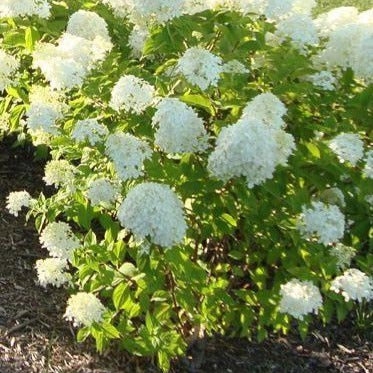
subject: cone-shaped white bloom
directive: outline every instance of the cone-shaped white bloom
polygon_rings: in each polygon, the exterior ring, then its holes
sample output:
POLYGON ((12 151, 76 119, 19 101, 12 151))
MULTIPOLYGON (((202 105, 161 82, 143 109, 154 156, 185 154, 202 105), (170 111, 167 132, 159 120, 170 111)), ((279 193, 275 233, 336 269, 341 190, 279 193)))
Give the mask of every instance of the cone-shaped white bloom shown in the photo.
POLYGON ((183 206, 177 195, 166 185, 149 182, 138 185, 131 189, 118 211, 118 218, 122 226, 130 230, 134 235, 136 239, 142 240, 149 238, 152 243, 165 247, 171 247, 181 243, 186 233, 187 228, 183 210, 183 206))

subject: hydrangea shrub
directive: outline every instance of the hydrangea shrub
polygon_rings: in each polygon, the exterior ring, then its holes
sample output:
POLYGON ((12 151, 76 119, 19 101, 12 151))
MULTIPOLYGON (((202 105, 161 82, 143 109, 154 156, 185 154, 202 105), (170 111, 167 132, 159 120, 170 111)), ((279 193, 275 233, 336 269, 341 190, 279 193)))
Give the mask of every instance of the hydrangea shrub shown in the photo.
POLYGON ((35 263, 40 286, 65 286, 71 294, 64 317, 79 327, 78 340, 93 337, 100 352, 113 343, 136 355, 157 357, 161 369, 168 370, 171 359, 184 353, 189 343, 199 336, 219 333, 263 340, 271 329, 285 334, 296 325, 304 337, 314 317, 325 323, 344 319, 356 304, 373 299, 371 236, 371 216, 373 202, 371 125, 372 121, 373 11, 360 12, 355 8, 339 8, 313 18, 314 0, 122 0, 81 1, 9 0, 1 1, 0 88, 3 93, 0 103, 0 133, 16 133, 19 141, 32 140, 39 156, 50 151, 43 181, 56 191, 51 195, 30 196, 26 191, 16 191, 8 197, 7 207, 15 216, 25 207, 40 233, 40 242, 49 257, 35 263))

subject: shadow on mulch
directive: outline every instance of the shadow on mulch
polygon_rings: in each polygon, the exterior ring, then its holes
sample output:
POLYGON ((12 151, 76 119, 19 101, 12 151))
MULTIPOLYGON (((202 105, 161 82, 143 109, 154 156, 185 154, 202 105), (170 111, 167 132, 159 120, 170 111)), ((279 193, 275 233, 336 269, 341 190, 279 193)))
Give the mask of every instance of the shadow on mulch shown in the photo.
MULTIPOLYGON (((153 363, 149 360, 132 357, 122 352, 114 352, 101 356, 94 352, 92 345, 75 343, 75 332, 62 318, 65 306, 66 294, 64 290, 42 288, 35 283, 36 277, 34 266, 36 259, 46 257, 46 252, 40 248, 37 235, 32 223, 24 224, 24 216, 16 218, 8 214, 5 208, 5 200, 10 191, 27 190, 35 197, 44 187, 42 181, 43 167, 42 163, 32 162, 34 150, 27 148, 11 149, 10 144, 0 142, 0 353, 0 373, 111 373, 158 372, 153 363)), ((262 344, 252 343, 245 340, 221 338, 208 339, 198 342, 186 357, 173 365, 174 373, 247 372, 284 372, 305 373, 341 372, 345 373, 356 372, 368 373, 373 371, 373 363, 372 344, 370 340, 359 336, 347 322, 341 326, 315 331, 303 344, 297 336, 282 338, 274 336, 262 344)))

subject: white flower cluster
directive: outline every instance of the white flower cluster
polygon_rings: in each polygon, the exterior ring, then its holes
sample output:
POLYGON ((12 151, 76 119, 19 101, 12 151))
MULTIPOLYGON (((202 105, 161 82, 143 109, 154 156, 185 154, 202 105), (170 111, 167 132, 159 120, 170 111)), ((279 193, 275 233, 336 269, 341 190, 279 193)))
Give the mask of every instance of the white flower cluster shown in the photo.
POLYGON ((369 150, 366 155, 366 163, 363 170, 363 173, 365 177, 373 179, 373 150, 369 150))
POLYGON ((319 40, 317 30, 315 26, 311 17, 307 15, 296 13, 278 22, 276 30, 274 34, 275 39, 281 44, 288 38, 292 41, 293 45, 298 48, 302 52, 304 52, 307 46, 313 46, 318 44, 319 40))
POLYGON ((130 34, 128 40, 128 44, 132 50, 132 56, 136 58, 140 58, 142 56, 145 44, 150 34, 149 30, 145 27, 142 27, 138 25, 135 25, 130 34))
POLYGON ((6 203, 6 208, 8 209, 9 213, 17 217, 19 213, 22 209, 24 207, 28 208, 29 206, 30 208, 31 198, 30 194, 26 191, 20 191, 18 192, 12 192, 8 195, 6 203))
POLYGON ((353 258, 356 254, 356 250, 353 247, 347 246, 341 243, 338 243, 330 249, 330 254, 337 259, 337 267, 341 269, 344 269, 350 266, 353 258))
POLYGON ((211 0, 185 0, 184 9, 184 13, 191 15, 193 15, 202 12, 211 8, 211 0))
MULTIPOLYGON (((39 68, 44 75, 47 81, 49 81, 52 89, 56 89, 60 90, 65 89, 69 89, 82 84, 86 73, 85 67, 76 61, 72 57, 61 51, 61 48, 55 46, 49 43, 38 43, 33 54, 33 66, 35 69, 39 68)), ((75 42, 76 50, 80 51, 78 42, 75 42)), ((71 36, 72 42, 75 37, 71 36)), ((83 45, 81 51, 84 50, 83 45)))
POLYGON ((112 91, 110 105, 114 110, 118 111, 122 110, 139 114, 143 113, 148 107, 152 105, 155 99, 155 88, 144 80, 132 75, 125 75, 117 82, 112 91))
POLYGON ((214 10, 218 9, 238 11, 244 14, 253 13, 259 15, 263 14, 272 21, 282 19, 294 13, 311 14, 312 9, 316 6, 316 0, 237 0, 186 0, 184 9, 186 14, 193 14, 205 11, 206 10, 214 10))
POLYGON ((343 214, 336 205, 327 205, 321 202, 312 202, 312 207, 310 208, 302 207, 302 213, 298 222, 298 228, 303 235, 307 238, 311 238, 315 234, 318 238, 318 242, 327 245, 338 242, 343 237, 345 228, 345 218, 343 214))
POLYGON ((277 20, 285 17, 290 14, 293 6, 293 0, 267 0, 266 5, 264 10, 264 14, 268 19, 273 20, 277 20))
POLYGON ((87 141, 91 146, 93 146, 101 142, 109 133, 108 129, 103 125, 99 123, 97 119, 91 118, 92 119, 79 120, 76 124, 72 132, 71 137, 78 142, 83 142, 87 141))
POLYGON ((243 176, 247 179, 248 187, 251 188, 262 183, 267 179, 271 179, 277 166, 282 165, 286 165, 289 157, 295 149, 295 144, 293 136, 287 133, 281 128, 285 126, 282 117, 286 112, 285 106, 273 94, 263 94, 256 97, 248 104, 244 110, 242 118, 235 124, 225 128, 221 132, 218 137, 215 150, 210 154, 208 162, 208 168, 212 175, 221 180, 226 181, 232 178, 243 176))
POLYGON ((310 15, 313 9, 316 5, 316 0, 261 0, 264 4, 264 15, 271 20, 280 20, 295 14, 299 14, 310 15))
POLYGON ((267 4, 266 0, 232 0, 236 3, 237 3, 234 9, 241 12, 245 15, 249 13, 252 13, 258 15, 264 14, 267 4))
POLYGON ((88 189, 86 193, 87 198, 90 200, 93 206, 97 206, 102 204, 108 206, 114 203, 118 195, 118 189, 113 183, 106 179, 97 179, 90 182, 88 189))
MULTIPOLYGON (((191 15, 202 12, 206 10, 221 10, 219 9, 228 10, 234 10, 239 11, 240 9, 239 3, 243 2, 247 2, 247 0, 184 0, 184 13, 191 15)), ((253 0, 248 0, 251 1, 253 0)))
POLYGON ((13 83, 13 78, 17 69, 19 68, 19 64, 18 60, 14 57, 8 54, 1 49, 0 50, 0 93, 4 91, 4 89, 8 86, 13 83))
POLYGON ((41 286, 46 287, 50 285, 57 287, 60 287, 69 281, 70 277, 69 274, 65 272, 67 265, 66 261, 64 259, 56 258, 48 258, 43 260, 38 260, 36 263, 36 268, 38 277, 38 281, 41 286))
POLYGON ((162 24, 173 19, 182 15, 183 13, 185 0, 144 0, 140 1, 136 0, 126 0, 130 3, 131 9, 130 18, 136 23, 149 23, 153 22, 157 23, 162 24))
POLYGON ((358 8, 350 6, 348 7, 338 7, 331 10, 325 13, 320 14, 314 21, 319 34, 322 37, 327 37, 335 30, 348 24, 356 22, 358 18, 358 8))
POLYGON ((107 138, 106 145, 106 153, 113 162, 117 173, 120 179, 124 181, 133 178, 137 178, 143 174, 143 164, 146 159, 150 159, 152 155, 152 151, 148 144, 132 135, 125 133, 116 133, 111 135, 107 138))
POLYGON ((71 260, 73 251, 80 247, 80 241, 73 233, 70 226, 64 222, 52 222, 45 227, 40 236, 40 242, 43 248, 46 248, 51 256, 57 258, 64 260, 71 260))
POLYGON ((226 181, 232 178, 242 176, 246 177, 249 189, 262 183, 266 180, 272 178, 276 167, 290 155, 294 147, 291 135, 287 134, 281 129, 275 130, 266 125, 261 121, 244 117, 235 124, 225 128, 221 132, 218 137, 215 150, 210 154, 208 162, 208 168, 212 175, 221 180, 226 181), (287 135, 282 137, 282 144, 277 143, 276 132, 287 135))
POLYGON ((292 155, 296 148, 295 140, 293 136, 282 129, 273 129, 272 132, 277 145, 277 158, 276 167, 279 165, 286 166, 288 162, 289 157, 292 155))
POLYGON ((184 76, 185 78, 190 84, 198 86, 202 90, 206 90, 211 86, 216 87, 221 76, 220 75, 223 71, 223 63, 222 59, 203 48, 199 47, 192 47, 187 49, 183 55, 179 60, 177 64, 176 71, 184 76))
POLYGON ((317 5, 317 0, 293 0, 292 3, 292 12, 295 13, 308 14, 308 15, 312 14, 312 13, 314 9, 317 5))
POLYGON ((130 10, 130 8, 131 0, 101 0, 102 3, 108 6, 113 10, 115 15, 119 17, 123 17, 127 16, 130 10))
POLYGON ((307 81, 308 80, 315 86, 323 90, 332 91, 336 90, 337 80, 331 72, 327 71, 321 71, 319 72, 314 74, 307 77, 307 81))
POLYGON ((265 124, 272 128, 282 128, 286 126, 286 123, 282 119, 284 115, 286 115, 287 111, 286 107, 273 93, 267 92, 268 93, 263 93, 256 96, 246 105, 243 111, 243 117, 251 119, 256 119, 261 121, 265 124))
POLYGON ((75 169, 67 160, 51 160, 46 164, 45 169, 45 175, 43 179, 47 185, 53 185, 56 187, 70 185, 74 179, 75 169))
POLYGON ((130 190, 118 211, 118 218, 123 227, 130 230, 134 235, 137 240, 144 240, 149 237, 152 243, 165 247, 171 247, 181 243, 186 233, 187 226, 185 220, 182 204, 177 195, 166 185, 150 182, 140 184, 130 190))
POLYGON ((280 312, 289 314, 295 318, 303 320, 304 316, 311 313, 318 313, 319 308, 322 306, 322 298, 319 289, 310 281, 301 281, 297 279, 292 279, 292 280, 281 286, 280 294, 282 298, 279 305, 280 312))
POLYGON ((71 296, 68 301, 66 311, 63 317, 68 320, 73 322, 74 326, 83 326, 87 327, 92 326, 93 323, 100 323, 103 319, 103 315, 106 309, 99 299, 93 294, 84 292, 81 292, 71 296))
POLYGON ((175 98, 163 98, 157 106, 157 110, 152 120, 153 127, 158 127, 155 136, 155 144, 168 153, 183 153, 204 151, 207 147, 207 133, 203 125, 203 121, 192 108, 188 107, 186 104, 175 98))
POLYGON ((249 69, 245 67, 245 65, 239 61, 237 60, 231 60, 223 65, 223 72, 229 74, 245 74, 249 73, 249 69))
POLYGON ((105 4, 112 8, 119 17, 128 17, 130 21, 135 24, 142 25, 156 23, 162 24, 182 15, 185 8, 185 0, 144 0, 140 1, 134 0, 100 0, 105 4))
POLYGON ((97 37, 107 42, 110 42, 110 37, 107 25, 104 19, 102 18, 94 12, 82 10, 79 10, 72 15, 69 20, 66 31, 69 34, 74 35, 88 40, 95 41, 97 37))
POLYGON ((336 154, 341 163, 350 162, 354 166, 356 166, 357 162, 363 158, 364 154, 364 144, 359 135, 355 133, 341 133, 331 140, 329 144, 329 148, 336 154))
POLYGON ((325 48, 319 55, 317 61, 325 64, 328 69, 332 69, 336 67, 347 68, 352 68, 357 76, 370 82, 373 75, 373 12, 369 11, 358 14, 356 8, 351 7, 345 8, 338 8, 326 14, 320 16, 315 22, 319 30, 320 35, 328 38, 325 48))
POLYGON ((369 301, 369 300, 373 299, 373 280, 364 273, 357 269, 352 268, 345 271, 343 275, 337 277, 332 281, 331 286, 331 290, 337 293, 341 293, 346 301, 355 300, 361 302, 364 298, 369 301))
POLYGON ((33 135, 41 132, 50 135, 58 135, 59 131, 58 125, 58 121, 62 119, 66 106, 61 100, 61 96, 56 92, 51 90, 47 87, 34 86, 29 96, 30 106, 26 113, 27 118, 26 122, 29 132, 33 135))
POLYGON ((357 20, 358 23, 366 25, 373 25, 373 8, 371 8, 367 10, 360 13, 359 14, 357 20))
POLYGON ((27 16, 31 16, 35 15, 41 18, 48 18, 50 15, 50 6, 47 0, 1 0, 0 5, 0 18, 10 18, 27 16))
POLYGON ((98 62, 104 59, 106 54, 111 50, 112 46, 105 21, 95 13, 81 10, 72 15, 67 26, 68 31, 63 34, 56 45, 48 43, 38 43, 33 54, 33 67, 39 68, 49 82, 52 88, 57 90, 68 89, 82 85, 85 78, 95 65, 98 62))

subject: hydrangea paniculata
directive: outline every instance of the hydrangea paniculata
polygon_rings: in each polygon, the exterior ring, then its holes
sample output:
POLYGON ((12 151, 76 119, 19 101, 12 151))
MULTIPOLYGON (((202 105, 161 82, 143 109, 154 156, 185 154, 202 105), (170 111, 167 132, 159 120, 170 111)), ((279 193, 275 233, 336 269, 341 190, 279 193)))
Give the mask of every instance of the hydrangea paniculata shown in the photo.
POLYGON ((19 63, 17 59, 11 55, 0 49, 0 92, 3 92, 5 88, 13 83, 13 79, 16 72, 19 67, 19 63))
POLYGON ((11 214, 17 217, 19 213, 22 209, 24 207, 28 208, 30 205, 32 199, 30 195, 27 191, 21 191, 17 192, 11 192, 8 196, 6 202, 6 206, 10 214, 11 214))
POLYGON ((107 54, 113 47, 108 34, 107 29, 106 22, 95 13, 84 11, 79 11, 71 16, 68 26, 70 32, 66 32, 58 39, 57 45, 42 42, 37 44, 33 53, 33 68, 39 68, 49 82, 52 88, 59 90, 70 89, 82 85, 85 78, 98 62, 103 60, 107 54))
POLYGON ((332 281, 331 286, 331 290, 337 293, 342 294, 346 301, 353 300, 361 302, 364 299, 369 300, 373 299, 373 283, 372 279, 364 273, 357 269, 353 268, 345 271, 343 275, 337 277, 332 281))
POLYGON ((318 44, 319 40, 316 28, 311 17, 307 15, 299 14, 294 14, 277 23, 277 27, 274 35, 279 42, 280 43, 284 42, 288 37, 290 39, 294 46, 298 48, 302 52, 304 52, 307 46, 313 46, 318 44))
POLYGON ((36 268, 38 277, 38 281, 41 286, 46 287, 50 285, 57 287, 60 287, 65 284, 70 280, 70 275, 66 272, 67 264, 66 260, 58 258, 49 258, 42 260, 38 260, 36 263, 36 268))
POLYGON ((121 77, 119 81, 115 85, 112 91, 110 106, 117 111, 123 110, 126 112, 132 112, 138 114, 143 113, 146 109, 153 104, 155 97, 155 88, 143 79, 130 75, 126 75, 121 77))
POLYGON ((220 75, 223 71, 223 63, 222 59, 203 48, 199 47, 192 47, 187 50, 179 60, 177 64, 177 72, 184 76, 185 78, 190 84, 198 86, 202 91, 206 90, 211 86, 216 87, 220 78, 220 75))
POLYGON ((130 190, 118 211, 118 218, 123 227, 131 231, 137 240, 144 240, 149 238, 152 243, 168 248, 181 243, 186 233, 187 226, 185 220, 182 204, 177 195, 166 185, 150 182, 146 182, 138 185, 130 190))
POLYGON ((364 144, 359 135, 355 133, 341 133, 331 140, 329 144, 330 149, 337 155, 341 163, 350 162, 354 166, 356 166, 357 162, 363 158, 364 154, 364 144))
POLYGON ((71 296, 68 300, 67 305, 66 311, 64 315, 64 318, 69 321, 72 321, 75 327, 83 326, 87 327, 92 326, 93 323, 100 323, 103 319, 103 315, 106 309, 99 299, 92 293, 81 292, 71 296))
POLYGON ((101 142, 109 133, 108 129, 105 126, 98 122, 98 120, 94 118, 89 119, 81 120, 77 122, 71 135, 73 139, 79 142, 83 142, 87 141, 91 146, 93 146, 101 142))
POLYGON ((0 0, 0 18, 11 18, 18 17, 31 16, 35 15, 41 18, 48 18, 50 15, 50 5, 48 0, 0 0))
POLYGON ((86 193, 87 198, 90 200, 93 206, 97 206, 101 204, 108 206, 114 203, 118 195, 118 189, 113 183, 106 179, 98 179, 90 182, 88 189, 86 193))
POLYGON ((30 106, 26 113, 27 118, 26 120, 26 124, 30 133, 33 134, 41 132, 51 135, 58 135, 59 131, 58 122, 64 117, 64 113, 66 109, 66 105, 62 101, 61 96, 56 92, 51 90, 47 87, 34 86, 31 91, 29 98, 30 102, 30 106))
POLYGON ((119 133, 109 135, 106 142, 106 153, 113 162, 116 171, 120 179, 124 181, 133 178, 137 178, 143 175, 143 164, 146 159, 150 159, 152 155, 152 151, 147 143, 128 133, 119 133))
POLYGON ((178 153, 197 152, 205 150, 207 146, 207 133, 203 125, 203 121, 192 108, 188 107, 186 104, 175 98, 166 98, 161 100, 157 106, 157 110, 152 121, 153 126, 157 128, 155 135, 155 144, 168 153, 178 153))
POLYGON ((59 258, 65 260, 71 260, 73 253, 76 249, 80 247, 80 241, 73 233, 70 226, 64 222, 52 222, 45 227, 40 236, 40 242, 43 248, 46 248, 52 257, 59 258))
POLYGON ((314 86, 327 91, 332 91, 336 90, 337 80, 331 72, 327 71, 320 71, 320 72, 307 76, 307 80, 311 82, 314 86))
POLYGON ((223 128, 217 139, 215 150, 210 155, 208 161, 208 168, 211 174, 222 181, 227 181, 232 178, 241 177, 245 177, 249 188, 262 184, 266 180, 272 178, 276 168, 280 164, 285 164, 289 155, 291 154, 295 147, 293 136, 280 129, 275 129, 260 120, 248 118, 244 115, 236 124, 223 128))
POLYGON ((344 269, 350 266, 353 258, 356 254, 356 250, 353 247, 347 246, 341 243, 337 243, 337 244, 333 246, 330 250, 330 254, 337 259, 337 267, 341 269, 344 269))
POLYGON ((310 209, 303 206, 302 210, 303 212, 300 217, 298 223, 298 228, 303 235, 307 238, 311 238, 315 235, 320 243, 327 245, 338 242, 343 237, 345 229, 345 218, 343 214, 336 205, 328 205, 321 202, 312 202, 312 206, 310 209))
POLYGON ((256 96, 246 105, 243 111, 243 117, 252 119, 256 119, 262 121, 267 125, 273 128, 282 128, 286 126, 286 125, 282 118, 287 113, 287 109, 285 105, 273 93, 267 92, 268 93, 263 93, 256 96))
POLYGON ((289 314, 295 318, 302 320, 308 314, 313 313, 317 314, 322 304, 322 298, 319 289, 310 281, 301 281, 297 279, 293 279, 285 284, 281 285, 280 296, 281 294, 281 300, 279 306, 280 312, 289 314))
POLYGON ((46 164, 45 169, 45 175, 43 179, 46 185, 53 185, 56 187, 71 185, 74 179, 75 169, 67 160, 51 160, 46 164))

